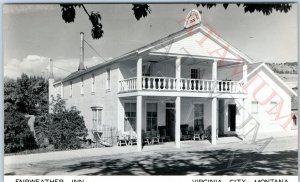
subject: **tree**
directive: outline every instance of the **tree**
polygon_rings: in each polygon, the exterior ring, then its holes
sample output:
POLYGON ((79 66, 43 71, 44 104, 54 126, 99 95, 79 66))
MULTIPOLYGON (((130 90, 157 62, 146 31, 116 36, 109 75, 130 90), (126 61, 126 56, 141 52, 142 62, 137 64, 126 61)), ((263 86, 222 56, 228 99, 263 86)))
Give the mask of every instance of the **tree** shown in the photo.
POLYGON ((87 136, 87 130, 85 126, 83 117, 81 116, 79 111, 74 107, 67 109, 65 106, 65 101, 58 96, 56 99, 52 97, 53 102, 51 103, 52 107, 52 113, 44 115, 36 119, 36 124, 35 128, 38 137, 38 141, 42 141, 46 138, 48 138, 50 143, 53 144, 56 149, 76 149, 81 147, 80 142, 80 138, 87 136))
MULTIPOLYGON (((61 4, 62 18, 66 23, 71 23, 75 21, 76 15, 76 8, 82 8, 87 15, 92 25, 91 34, 93 39, 97 39, 102 38, 104 33, 103 28, 101 21, 101 17, 100 12, 89 12, 83 4, 61 4)), ((255 3, 237 3, 236 6, 243 8, 245 13, 261 12, 265 15, 270 15, 274 11, 287 13, 292 7, 291 3, 259 3, 261 4, 255 3)), ((139 21, 141 17, 147 17, 151 12, 151 7, 147 4, 132 4, 133 6, 132 10, 133 10, 135 18, 139 21)), ((195 4, 197 8, 200 6, 205 7, 208 9, 215 7, 220 4, 214 3, 199 3, 195 4)), ((224 3, 223 6, 226 11, 229 5, 233 5, 234 4, 224 3)), ((185 8, 182 9, 185 11, 185 8)))
POLYGON ((28 149, 35 149, 37 146, 35 142, 34 137, 28 125, 28 119, 25 118, 24 115, 18 112, 13 111, 11 112, 5 112, 4 115, 4 151, 7 152, 17 152, 28 149))

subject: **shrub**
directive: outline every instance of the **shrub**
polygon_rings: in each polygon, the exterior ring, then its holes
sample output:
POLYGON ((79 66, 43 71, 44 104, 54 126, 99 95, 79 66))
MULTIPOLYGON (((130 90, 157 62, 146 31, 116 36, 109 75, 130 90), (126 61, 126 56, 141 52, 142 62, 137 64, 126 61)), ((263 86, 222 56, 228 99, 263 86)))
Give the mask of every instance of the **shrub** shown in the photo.
POLYGON ((43 115, 36 120, 36 124, 35 126, 40 146, 44 144, 43 141, 49 139, 50 144, 54 145, 55 149, 75 149, 80 148, 80 138, 87 136, 87 130, 85 126, 83 117, 81 116, 79 111, 74 107, 70 109, 66 109, 65 105, 65 101, 58 97, 57 99, 51 98, 53 99, 52 108, 52 113, 43 115))
POLYGON ((28 125, 28 119, 26 119, 24 115, 18 112, 5 112, 4 115, 4 150, 6 153, 24 151, 22 150, 30 149, 34 149, 37 147, 35 141, 34 137, 28 125))

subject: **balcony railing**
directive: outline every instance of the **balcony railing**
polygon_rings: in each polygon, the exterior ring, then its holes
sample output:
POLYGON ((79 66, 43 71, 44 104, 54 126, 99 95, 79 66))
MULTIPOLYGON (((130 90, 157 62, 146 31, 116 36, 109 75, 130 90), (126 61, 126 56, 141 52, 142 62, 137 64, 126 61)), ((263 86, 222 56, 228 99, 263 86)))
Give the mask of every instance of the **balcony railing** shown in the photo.
MULTIPOLYGON (((165 91, 181 91, 204 92, 217 92, 238 93, 242 93, 242 84, 238 81, 207 80, 203 79, 194 79, 180 78, 180 87, 181 88, 177 89, 177 79, 173 77, 160 77, 142 76, 142 90, 165 91)), ((137 78, 130 78, 119 81, 119 92, 128 92, 137 90, 136 83, 137 78)))

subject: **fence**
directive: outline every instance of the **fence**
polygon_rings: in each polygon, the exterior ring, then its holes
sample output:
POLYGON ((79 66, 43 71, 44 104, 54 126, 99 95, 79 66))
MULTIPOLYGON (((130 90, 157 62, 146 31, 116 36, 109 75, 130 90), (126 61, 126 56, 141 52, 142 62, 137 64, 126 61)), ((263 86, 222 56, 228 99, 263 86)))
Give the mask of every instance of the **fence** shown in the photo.
POLYGON ((91 130, 92 136, 93 134, 93 139, 92 141, 95 145, 97 147, 109 147, 113 146, 117 144, 117 138, 118 132, 117 128, 108 126, 103 126, 95 130, 91 130))

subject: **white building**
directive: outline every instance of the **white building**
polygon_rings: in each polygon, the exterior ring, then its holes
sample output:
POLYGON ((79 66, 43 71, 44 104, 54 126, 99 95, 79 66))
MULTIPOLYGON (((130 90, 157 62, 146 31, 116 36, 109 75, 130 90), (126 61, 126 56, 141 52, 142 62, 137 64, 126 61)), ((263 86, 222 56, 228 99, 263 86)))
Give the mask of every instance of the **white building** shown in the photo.
MULTIPOLYGON (((93 131, 98 131, 103 126, 114 126, 122 133, 129 133, 133 132, 137 134, 137 145, 139 152, 142 148, 142 131, 157 131, 160 126, 166 131, 166 135, 175 141, 176 147, 180 147, 181 127, 186 126, 188 130, 209 132, 211 143, 217 144, 218 137, 229 135, 237 135, 244 139, 251 138, 251 134, 259 137, 283 135, 292 128, 291 97, 295 92, 291 89, 263 63, 257 63, 224 40, 201 23, 201 18, 198 11, 191 11, 187 17, 184 29, 159 40, 104 63, 86 69, 81 65, 79 70, 66 77, 61 81, 53 84, 53 78, 50 79, 50 95, 60 94, 66 101, 68 107, 75 106, 82 114, 89 132, 89 137, 93 138, 93 131)), ((83 52, 81 58, 83 62, 83 52)))

